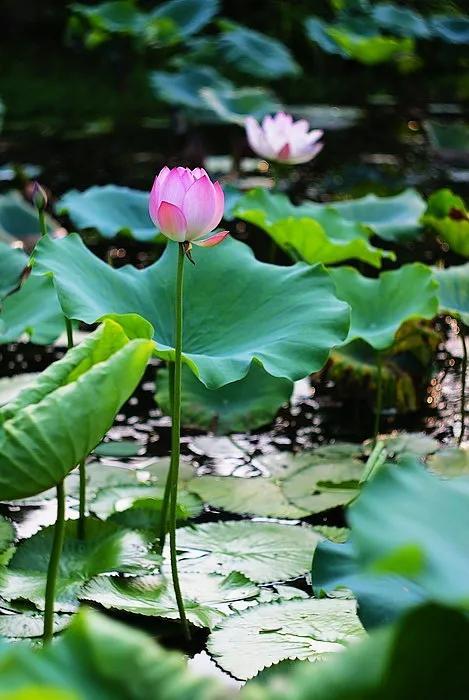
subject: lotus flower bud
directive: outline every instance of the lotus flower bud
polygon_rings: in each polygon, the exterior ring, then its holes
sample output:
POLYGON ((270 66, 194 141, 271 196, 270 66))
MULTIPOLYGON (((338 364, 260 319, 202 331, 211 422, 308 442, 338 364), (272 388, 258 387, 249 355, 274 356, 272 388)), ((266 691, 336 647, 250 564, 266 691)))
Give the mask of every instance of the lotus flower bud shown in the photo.
POLYGON ((171 169, 165 166, 156 177, 150 194, 149 211, 152 220, 165 236, 174 241, 181 243, 186 242, 199 246, 210 247, 218 244, 228 235, 228 231, 222 231, 210 234, 219 224, 224 212, 224 194, 219 182, 212 183, 204 168, 196 168, 192 170, 182 167, 178 167, 171 169))
POLYGON ((269 115, 264 118, 261 125, 252 117, 247 117, 245 123, 247 138, 250 146, 255 153, 261 157, 268 160, 288 164, 298 164, 310 161, 322 150, 323 144, 318 142, 323 135, 323 130, 309 130, 309 123, 303 119, 294 122, 292 116, 279 111, 273 118, 269 115))
POLYGON ((43 187, 36 181, 34 181, 31 193, 31 198, 34 205, 39 211, 43 211, 46 208, 48 201, 47 195, 43 187))

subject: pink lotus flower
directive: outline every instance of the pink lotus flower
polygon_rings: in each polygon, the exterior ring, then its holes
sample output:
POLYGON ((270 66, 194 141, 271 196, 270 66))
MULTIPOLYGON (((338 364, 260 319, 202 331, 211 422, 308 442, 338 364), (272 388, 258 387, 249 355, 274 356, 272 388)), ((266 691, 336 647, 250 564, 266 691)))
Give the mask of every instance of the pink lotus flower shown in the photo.
POLYGON ((165 166, 156 177, 150 194, 149 211, 152 220, 165 236, 176 242, 188 242, 199 246, 210 247, 218 244, 228 235, 228 231, 222 231, 206 236, 217 227, 223 215, 224 209, 224 193, 218 182, 212 183, 204 168, 196 168, 192 170, 182 167, 178 167, 171 169, 165 166))
POLYGON ((268 160, 289 164, 296 164, 308 162, 316 156, 323 148, 323 143, 317 143, 323 134, 323 130, 314 130, 308 131, 310 124, 304 119, 294 122, 292 116, 279 111, 273 118, 269 115, 264 118, 261 125, 252 117, 247 117, 245 123, 247 137, 252 150, 258 155, 268 160))

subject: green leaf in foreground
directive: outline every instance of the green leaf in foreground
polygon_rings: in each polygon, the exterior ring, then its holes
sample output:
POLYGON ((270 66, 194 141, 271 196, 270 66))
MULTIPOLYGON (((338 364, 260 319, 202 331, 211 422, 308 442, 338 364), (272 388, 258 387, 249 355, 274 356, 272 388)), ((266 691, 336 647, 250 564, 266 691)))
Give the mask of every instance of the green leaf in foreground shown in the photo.
MULTIPOLYGON (((287 268, 259 263, 248 246, 229 238, 219 247, 194 252, 196 266, 186 266, 183 359, 206 386, 214 388, 244 378, 253 362, 260 363, 269 374, 295 380, 321 368, 333 346, 341 343, 348 328, 348 307, 335 297, 332 283, 327 273, 319 267, 311 268, 301 264, 287 268)), ((156 354, 164 360, 174 359, 173 336, 174 274, 177 245, 168 244, 161 258, 151 266, 141 271, 128 265, 117 270, 111 268, 87 250, 79 236, 71 235, 62 240, 42 239, 37 246, 35 256, 37 273, 52 273, 62 307, 68 317, 91 323, 109 314, 138 313, 152 323, 155 330, 156 354), (84 273, 88 284, 82 285, 84 273)))
POLYGON ((0 515, 0 565, 6 564, 13 554, 14 548, 13 546, 16 534, 14 525, 11 521, 0 515))
POLYGON ((248 478, 231 476, 224 477, 207 475, 196 477, 188 483, 187 488, 213 507, 220 508, 229 512, 254 515, 263 517, 300 518, 348 503, 356 496, 359 480, 363 472, 363 463, 348 456, 338 456, 322 454, 320 449, 297 454, 282 452, 265 456, 253 462, 266 476, 248 478))
MULTIPOLYGON (((97 603, 108 609, 120 610, 149 617, 159 617, 179 620, 179 614, 172 586, 169 581, 159 576, 145 576, 134 578, 122 579, 114 577, 99 577, 90 581, 80 595, 81 599, 97 603)), ((225 577, 220 575, 203 573, 196 574, 192 573, 181 574, 181 587, 183 591, 185 611, 189 621, 196 626, 212 628, 237 608, 231 607, 247 600, 255 599, 261 590, 241 574, 234 572, 225 577)))
POLYGON ((82 192, 75 190, 68 191, 56 204, 56 211, 60 214, 67 213, 74 225, 79 230, 91 228, 98 230, 103 237, 112 238, 120 234, 129 235, 139 241, 155 241, 159 234, 148 213, 148 192, 112 185, 92 187, 82 192))
POLYGON ((350 330, 346 342, 358 339, 362 339, 377 350, 385 350, 391 346, 401 325, 408 320, 422 318, 431 319, 438 313, 438 286, 433 278, 430 268, 420 263, 402 265, 399 269, 381 273, 377 279, 366 278, 352 267, 331 268, 330 273, 336 286, 338 296, 348 303, 352 310, 350 330))
POLYGON ((91 610, 82 610, 72 621, 69 627, 54 644, 35 650, 17 646, 2 648, 0 652, 0 674, 2 681, 2 693, 7 693, 16 700, 30 698, 29 692, 34 688, 36 698, 47 698, 51 700, 112 700, 123 696, 129 700, 148 700, 155 697, 155 692, 162 697, 180 700, 226 700, 226 690, 211 679, 195 678, 188 673, 185 659, 178 653, 166 651, 157 646, 152 638, 140 631, 127 627, 91 610), (60 695, 53 695, 54 691, 61 691, 60 695))
MULTIPOLYGON (((78 597, 85 583, 97 575, 117 572, 139 574, 146 572, 152 573, 158 566, 161 559, 153 550, 152 545, 154 538, 144 534, 124 529, 112 523, 105 523, 89 518, 86 522, 86 540, 77 539, 77 523, 73 521, 66 522, 66 533, 57 582, 56 611, 74 611, 78 605, 78 597)), ((28 540, 21 542, 7 568, 0 571, 0 596, 9 601, 28 600, 41 610, 44 610, 44 597, 47 571, 53 535, 53 528, 49 527, 42 530, 28 540)))
POLYGON ((0 491, 4 499, 12 500, 35 495, 59 483, 80 460, 90 453, 110 427, 119 408, 130 395, 142 376, 153 349, 153 342, 147 339, 152 330, 148 323, 134 316, 120 319, 127 330, 113 320, 106 320, 100 328, 71 350, 60 360, 49 366, 30 387, 26 388, 10 403, 0 409, 0 491), (135 337, 136 331, 140 331, 142 338, 135 337))
MULTIPOLYGON (((183 425, 205 429, 222 434, 248 431, 259 427, 272 421, 280 407, 290 399, 294 385, 289 380, 269 375, 258 364, 253 364, 248 373, 243 379, 213 390, 208 389, 184 366, 183 371, 182 420, 183 425)), ((160 369, 157 374, 157 384, 156 401, 164 413, 171 415, 168 385, 168 369, 160 369)))
POLYGON ((439 308, 439 313, 448 313, 461 320, 464 324, 469 325, 469 263, 462 265, 454 266, 443 269, 434 269, 434 277, 439 284, 438 290, 439 308))
POLYGON ((370 623, 377 624, 388 621, 409 605, 414 605, 426 600, 438 601, 467 609, 469 597, 467 550, 469 546, 469 481, 466 476, 444 480, 430 473, 414 458, 406 457, 400 464, 383 467, 363 490, 361 496, 349 510, 350 538, 346 545, 320 544, 314 555, 312 574, 314 588, 331 592, 343 586, 351 588, 370 623))
POLYGON ((179 567, 181 572, 230 574, 233 570, 241 573, 255 583, 266 583, 291 579, 304 575, 309 569, 313 550, 322 537, 311 528, 268 522, 236 521, 223 522, 219 521, 177 529, 177 546, 181 554, 179 558, 179 567))
POLYGON ((210 634, 207 647, 210 653, 216 660, 217 664, 237 678, 245 680, 254 676, 262 669, 286 659, 299 659, 312 661, 323 660, 331 653, 343 650, 349 643, 354 642, 365 633, 356 613, 356 602, 349 600, 307 599, 272 603, 255 607, 226 619, 210 634))

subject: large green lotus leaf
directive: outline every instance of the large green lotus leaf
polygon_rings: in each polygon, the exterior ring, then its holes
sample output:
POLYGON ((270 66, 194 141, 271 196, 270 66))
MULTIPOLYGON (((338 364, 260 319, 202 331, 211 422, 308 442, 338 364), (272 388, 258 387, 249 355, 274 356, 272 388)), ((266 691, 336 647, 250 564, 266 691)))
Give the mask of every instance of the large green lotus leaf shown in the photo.
MULTIPOLYGON (((33 206, 24 200, 20 193, 12 191, 6 194, 0 195, 0 240, 9 243, 19 240, 23 241, 31 237, 36 237, 40 236, 38 218, 36 210, 33 206)), ((46 225, 49 232, 50 232, 59 225, 46 215, 45 220, 46 225)))
POLYGON ((434 230, 447 244, 452 251, 464 257, 469 257, 469 214, 462 199, 454 194, 450 189, 441 189, 436 192, 429 198, 426 211, 422 218, 422 223, 434 230))
MULTIPOLYGON (((115 577, 99 577, 90 581, 85 587, 80 595, 81 599, 99 604, 108 609, 120 610, 149 617, 161 617, 169 619, 179 619, 179 613, 172 585, 165 579, 157 575, 123 579, 115 577)), ((260 592, 259 588, 241 574, 234 572, 225 577, 220 575, 203 573, 196 574, 192 573, 181 573, 180 582, 184 598, 184 605, 189 621, 196 626, 212 628, 237 609, 236 604, 257 598, 260 592)))
MULTIPOLYGON (((36 612, 18 612, 10 611, 5 614, 0 614, 0 637, 4 637, 8 639, 28 639, 42 637, 44 630, 44 624, 43 615, 36 612)), ((53 628, 55 634, 63 630, 71 620, 71 616, 66 614, 56 614, 54 617, 53 628)), ((1 692, 0 698, 2 698, 1 692)))
POLYGON ((455 317, 460 319, 464 324, 469 325, 469 262, 463 265, 454 266, 444 269, 434 269, 434 277, 439 284, 438 293, 440 313, 448 313, 455 317))
POLYGON ((428 468, 433 472, 438 474, 443 477, 449 477, 469 475, 469 449, 461 447, 446 447, 432 455, 428 458, 427 463, 428 468))
POLYGON ((401 461, 402 466, 385 468, 369 483, 359 499, 350 511, 351 537, 363 568, 377 572, 401 575, 420 585, 431 599, 467 607, 469 599, 469 564, 467 558, 469 543, 469 480, 465 477, 443 480, 431 474, 413 457, 401 461))
POLYGON ((347 220, 332 208, 310 202, 295 207, 286 196, 281 194, 272 194, 260 187, 249 192, 238 201, 234 212, 237 217, 255 224, 261 228, 273 238, 278 245, 295 259, 300 259, 311 264, 319 262, 326 264, 331 264, 353 258, 359 259, 380 268, 382 257, 394 259, 393 253, 376 248, 369 243, 370 231, 358 222, 347 220))
MULTIPOLYGON (((145 507, 142 501, 155 501, 155 508, 162 503, 164 494, 164 487, 148 483, 143 483, 134 485, 117 485, 99 490, 89 504, 90 511, 101 519, 105 519, 114 514, 120 513, 134 507, 145 507)), ((178 490, 178 503, 181 519, 196 517, 202 512, 202 504, 198 497, 183 490, 178 490)))
POLYGON ((386 197, 379 197, 369 194, 359 199, 334 202, 330 204, 347 220, 359 222, 370 227, 376 235, 391 242, 400 243, 415 239, 421 232, 420 218, 425 210, 425 202, 416 190, 409 188, 397 195, 386 197))
MULTIPOLYGON (((271 422, 281 406, 289 401, 293 390, 293 384, 289 380, 272 376, 265 372, 261 366, 255 364, 250 367, 248 374, 240 381, 228 384, 216 390, 207 389, 188 368, 183 367, 182 425, 212 430, 210 431, 223 434, 249 431, 271 422)), ((168 369, 160 369, 157 374, 157 389, 155 398, 162 411, 166 414, 171 414, 168 384, 168 369)))
POLYGON ((280 42, 264 34, 240 25, 236 25, 222 34, 219 39, 220 51, 220 59, 233 66, 236 70, 258 78, 270 80, 297 74, 300 70, 288 48, 280 42))
POLYGON ((389 624, 410 608, 420 604, 426 599, 422 588, 404 577, 393 574, 386 575, 363 571, 356 552, 351 542, 337 544, 323 540, 316 549, 314 555, 312 573, 313 591, 317 597, 346 598, 355 597, 359 602, 358 612, 360 619, 367 630, 389 624))
POLYGON ((30 649, 21 645, 3 646, 0 650, 0 675, 2 680, 0 696, 4 700, 102 700, 115 700, 120 697, 129 700, 150 700, 156 697, 167 700, 227 700, 227 689, 212 679, 194 677, 188 672, 186 660, 181 654, 164 650, 158 646, 151 637, 138 630, 123 625, 93 611, 84 609, 75 616, 68 628, 55 643, 39 649, 30 649), (36 695, 30 694, 32 687, 36 695))
POLYGON ((405 7, 400 7, 391 3, 379 3, 372 8, 372 18, 379 26, 393 34, 404 36, 412 36, 420 38, 429 38, 431 34, 428 24, 424 17, 419 13, 405 7))
POLYGON ((254 676, 262 669, 286 659, 296 659, 313 661, 324 660, 328 654, 343 650, 348 644, 356 641, 364 635, 364 630, 357 616, 355 600, 306 599, 260 605, 234 616, 229 617, 218 625, 208 639, 207 647, 217 664, 237 678, 245 680, 254 676))
POLYGON ((248 87, 238 88, 234 87, 219 89, 207 87, 200 90, 200 95, 205 104, 206 108, 210 108, 217 117, 224 122, 234 123, 244 127, 246 116, 250 115, 259 120, 267 114, 281 111, 281 106, 273 93, 269 90, 259 87, 248 87))
POLYGON ((63 315, 52 280, 47 277, 36 277, 31 275, 17 291, 9 296, 3 301, 0 316, 0 343, 4 344, 17 341, 24 335, 28 336, 30 341, 37 344, 50 344, 66 331, 63 315))
POLYGON ((283 700, 290 698, 297 700, 402 700, 413 700, 418 697, 430 700, 443 697, 462 698, 469 696, 469 683, 466 667, 467 646, 469 642, 469 624, 466 615, 452 609, 433 605, 425 605, 409 612, 393 626, 375 632, 366 639, 339 654, 330 656, 325 663, 315 664, 300 662, 270 669, 254 680, 247 683, 239 696, 244 700, 283 700))
POLYGON ((153 241, 157 239, 159 233, 149 216, 148 207, 149 196, 148 192, 112 185, 92 187, 82 192, 75 190, 68 191, 56 204, 56 211, 60 214, 67 213, 75 226, 79 229, 93 228, 98 230, 103 237, 112 238, 120 233, 130 235, 138 241, 153 241))
POLYGON ((211 116, 207 109, 208 105, 202 97, 202 90, 210 89, 217 93, 231 90, 234 86, 230 81, 223 77, 215 68, 205 65, 200 66, 192 65, 183 68, 177 72, 157 71, 150 72, 150 86, 158 98, 170 104, 181 106, 187 109, 189 117, 195 118, 199 121, 211 116))
POLYGON ((101 327, 42 373, 33 384, 22 391, 15 400, 0 409, 0 491, 4 499, 12 500, 35 495, 59 483, 100 441, 111 425, 118 410, 131 394, 142 376, 153 349, 153 342, 147 339, 153 329, 141 318, 139 322, 123 318, 124 325, 129 324, 127 331, 132 338, 138 324, 142 338, 130 340, 121 325, 110 319, 106 320, 101 327))
MULTIPOLYGON (((113 523, 102 522, 89 518, 85 521, 86 539, 82 540, 77 537, 77 521, 66 521, 66 535, 60 562, 56 596, 56 611, 73 611, 78 605, 77 598, 86 582, 97 575, 110 574, 115 572, 136 574, 151 573, 157 568, 161 558, 153 550, 152 543, 154 538, 143 533, 125 529, 113 523)), ((6 600, 29 600, 40 609, 44 609, 46 578, 53 536, 53 528, 49 527, 40 531, 28 540, 21 541, 7 568, 0 571, 0 596, 6 600)))
POLYGON ((349 57, 366 65, 377 65, 397 58, 402 54, 411 54, 414 48, 414 42, 412 38, 408 37, 399 38, 395 37, 379 35, 371 36, 366 36, 349 31, 342 27, 330 25, 327 31, 329 35, 346 53, 349 57))
POLYGON ((406 264, 398 269, 381 273, 377 279, 366 278, 353 268, 345 267, 331 269, 330 274, 335 282, 338 296, 346 301, 350 305, 352 310, 350 330, 346 342, 350 342, 356 339, 362 339, 377 350, 384 350, 391 346, 401 325, 408 320, 422 318, 431 319, 438 313, 438 285, 433 278, 431 269, 421 263, 406 264))
POLYGON ((0 240, 0 299, 2 299, 19 286, 22 274, 28 263, 28 257, 21 249, 13 248, 0 240))
POLYGON ((161 4, 148 14, 151 19, 164 20, 168 22, 174 23, 178 37, 186 38, 198 32, 206 26, 215 15, 219 8, 219 4, 218 0, 170 0, 161 4))
POLYGON ((0 565, 6 564, 12 556, 15 547, 13 546, 16 534, 15 529, 11 521, 0 515, 0 565))
POLYGON ((211 506, 235 513, 256 515, 260 517, 301 518, 350 502, 357 494, 358 482, 363 472, 363 463, 348 456, 324 455, 318 450, 319 455, 314 451, 296 454, 287 452, 280 452, 257 459, 254 463, 266 476, 246 478, 231 476, 214 476, 210 475, 195 477, 186 487, 211 506))
MULTIPOLYGON (((253 362, 260 363, 269 374, 295 380, 321 368, 332 346, 340 344, 348 328, 348 306, 334 297, 333 284, 321 266, 311 268, 302 264, 291 267, 279 267, 258 262, 248 246, 228 238, 222 245, 210 250, 199 250, 194 253, 196 266, 186 264, 183 359, 206 386, 214 388, 244 378, 253 362)), ((142 271, 128 265, 118 270, 112 269, 89 251, 77 234, 59 240, 43 238, 35 249, 36 268, 39 273, 51 272, 63 310, 68 317, 91 323, 106 315, 114 313, 138 313, 152 323, 155 330, 156 354, 163 359, 174 360, 173 338, 175 277, 177 245, 169 244, 158 261, 142 271)))
MULTIPOLYGON (((193 527, 186 527, 177 529, 177 547, 180 552, 179 565, 181 571, 200 573, 217 573, 226 575, 234 571, 241 573, 255 583, 267 583, 295 578, 303 575, 309 569, 313 550, 322 537, 310 527, 287 525, 271 522, 232 521, 224 522, 220 521, 200 524, 193 527)), ((167 556, 164 561, 170 561, 167 556)))
POLYGON ((346 51, 330 36, 328 31, 329 25, 318 17, 312 16, 305 19, 305 26, 307 35, 311 41, 319 45, 327 53, 339 55, 343 58, 348 58, 346 51))
POLYGON ((469 17, 462 15, 433 15, 429 20, 432 31, 435 35, 451 44, 467 44, 469 41, 469 17))

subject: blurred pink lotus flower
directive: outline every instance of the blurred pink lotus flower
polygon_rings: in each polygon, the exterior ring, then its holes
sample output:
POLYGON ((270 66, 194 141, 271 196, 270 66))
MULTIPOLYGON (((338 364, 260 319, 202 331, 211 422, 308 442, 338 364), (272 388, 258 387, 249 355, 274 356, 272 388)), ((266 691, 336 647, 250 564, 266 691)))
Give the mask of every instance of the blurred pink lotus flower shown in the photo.
POLYGON ((224 194, 219 182, 212 183, 204 168, 196 168, 192 170, 182 167, 170 169, 166 165, 156 177, 150 194, 149 211, 152 220, 165 236, 176 242, 187 242, 198 246, 211 247, 218 244, 228 235, 228 231, 220 231, 207 236, 219 223, 224 213, 224 194))
POLYGON ((323 134, 322 130, 309 130, 310 124, 303 119, 294 122, 292 116, 283 112, 279 112, 273 118, 269 115, 264 118, 261 125, 252 117, 247 117, 245 123, 247 137, 252 150, 258 155, 268 160, 289 164, 298 164, 310 161, 322 150, 323 144, 317 143, 323 134))

